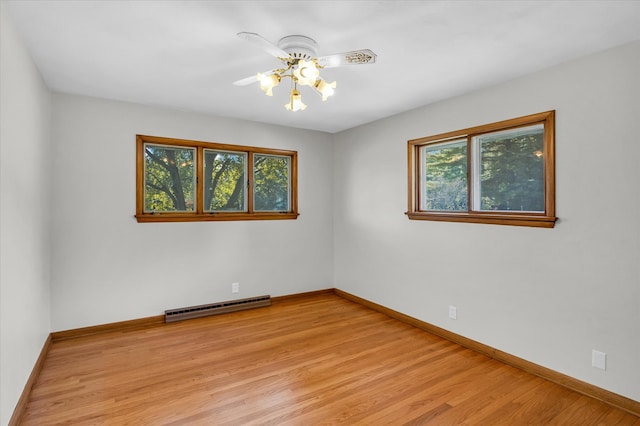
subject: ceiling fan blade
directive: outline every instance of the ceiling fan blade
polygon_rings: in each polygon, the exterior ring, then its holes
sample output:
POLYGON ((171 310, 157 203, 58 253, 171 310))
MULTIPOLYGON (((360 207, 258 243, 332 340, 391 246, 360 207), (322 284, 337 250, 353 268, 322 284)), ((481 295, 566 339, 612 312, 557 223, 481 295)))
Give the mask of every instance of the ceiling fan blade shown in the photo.
POLYGON ((260 48, 264 51, 268 53, 277 58, 288 58, 289 54, 285 51, 281 49, 264 38, 257 33, 243 32, 236 34, 243 39, 251 43, 260 48))
POLYGON ((257 82, 257 75, 253 75, 253 76, 248 77, 233 82, 232 84, 238 86, 244 86, 257 82))
POLYGON ((362 49, 360 50, 346 52, 324 56, 316 58, 316 62, 323 68, 330 68, 351 65, 358 65, 375 63, 377 55, 372 51, 368 49, 362 49))
MULTIPOLYGON (((233 85, 240 86, 245 86, 254 83, 258 81, 257 74, 259 73, 257 73, 252 76, 247 77, 236 81, 232 83, 233 85)), ((283 70, 279 69, 274 69, 272 70, 271 70, 260 73, 267 76, 276 73, 283 70)))

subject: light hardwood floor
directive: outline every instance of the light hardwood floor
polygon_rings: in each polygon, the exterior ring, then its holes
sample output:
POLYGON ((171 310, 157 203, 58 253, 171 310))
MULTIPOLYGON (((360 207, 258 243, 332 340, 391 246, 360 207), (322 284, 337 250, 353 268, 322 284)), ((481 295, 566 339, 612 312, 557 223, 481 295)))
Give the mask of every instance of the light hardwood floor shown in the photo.
POLYGON ((326 425, 334 424, 391 425, 522 425, 640 425, 640 418, 489 358, 332 294, 323 294, 301 299, 284 300, 268 307, 137 330, 114 332, 54 342, 32 391, 21 425, 326 425))

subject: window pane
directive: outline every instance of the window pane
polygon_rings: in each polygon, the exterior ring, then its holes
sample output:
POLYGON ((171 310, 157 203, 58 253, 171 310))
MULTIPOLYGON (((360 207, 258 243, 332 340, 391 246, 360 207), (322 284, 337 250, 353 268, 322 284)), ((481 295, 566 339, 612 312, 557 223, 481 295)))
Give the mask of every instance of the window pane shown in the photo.
POLYGON ((194 211, 195 201, 195 160, 196 150, 191 148, 172 147, 159 145, 144 144, 145 163, 144 176, 145 181, 144 206, 144 212, 173 212, 194 211))
POLYGON ((246 193, 244 189, 246 180, 246 153, 208 150, 204 149, 204 182, 203 189, 204 211, 246 211, 246 193))
POLYGON ((466 211, 468 204, 467 171, 467 143, 465 139, 456 141, 423 146, 421 150, 422 166, 421 210, 449 211, 466 211))
POLYGON ((516 129, 492 133, 474 137, 474 146, 479 156, 479 171, 480 179, 475 201, 480 210, 487 211, 516 211, 545 212, 544 177, 544 149, 543 124, 516 129))
POLYGON ((290 187, 290 157, 286 156, 261 155, 257 154, 254 157, 254 209, 257 211, 290 211, 290 201, 289 197, 290 187))

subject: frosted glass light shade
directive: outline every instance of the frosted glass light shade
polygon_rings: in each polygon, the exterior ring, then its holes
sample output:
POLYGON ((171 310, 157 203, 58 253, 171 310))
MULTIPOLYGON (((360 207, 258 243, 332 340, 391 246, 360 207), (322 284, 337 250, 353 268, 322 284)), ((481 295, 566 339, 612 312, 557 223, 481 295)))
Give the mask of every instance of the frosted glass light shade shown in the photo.
POLYGON ((290 96, 290 100, 285 106, 286 109, 293 112, 306 109, 307 106, 301 101, 301 96, 297 90, 293 89, 291 92, 290 96))
POLYGON ((319 71, 316 66, 315 62, 311 61, 299 60, 297 67, 293 72, 293 74, 298 84, 310 86, 314 85, 319 75, 319 71))
POLYGON ((335 92, 334 90, 336 86, 336 82, 328 83, 322 79, 318 79, 314 86, 317 90, 322 96, 322 101, 326 101, 328 97, 334 94, 335 92))
POLYGON ((274 96, 272 91, 275 86, 279 85, 280 81, 280 76, 277 74, 264 75, 266 74, 257 73, 257 78, 260 83, 260 88, 264 91, 267 96, 274 96))

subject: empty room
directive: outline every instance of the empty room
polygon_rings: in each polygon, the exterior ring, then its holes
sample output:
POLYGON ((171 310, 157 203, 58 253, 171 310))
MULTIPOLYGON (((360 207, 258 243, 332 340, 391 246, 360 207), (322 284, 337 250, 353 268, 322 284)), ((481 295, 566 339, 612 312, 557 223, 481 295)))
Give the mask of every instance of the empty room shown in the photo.
POLYGON ((142 1, 0 0, 0 425, 522 425, 640 425, 640 30, 640 1, 142 1))

